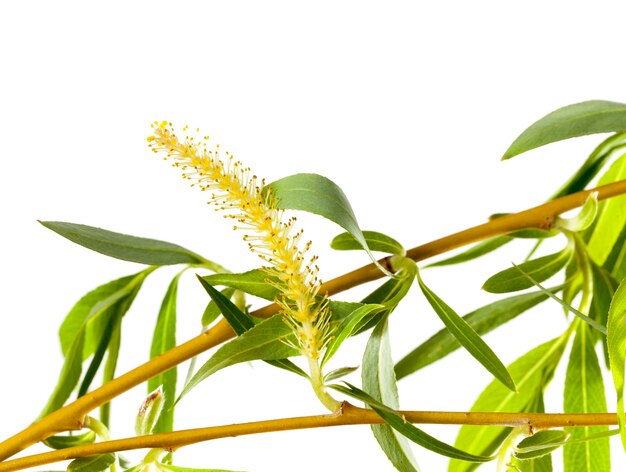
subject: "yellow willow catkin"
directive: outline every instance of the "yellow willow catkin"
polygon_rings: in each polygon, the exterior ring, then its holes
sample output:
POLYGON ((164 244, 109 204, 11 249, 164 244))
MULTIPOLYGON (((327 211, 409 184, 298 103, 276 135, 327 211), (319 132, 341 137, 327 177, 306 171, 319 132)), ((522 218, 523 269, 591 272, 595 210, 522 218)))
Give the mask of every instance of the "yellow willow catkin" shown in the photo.
POLYGON ((316 362, 330 337, 329 311, 327 301, 317 296, 321 283, 317 275, 316 256, 306 261, 306 255, 311 243, 306 243, 301 249, 298 244, 303 231, 294 232, 295 217, 283 222, 283 211, 275 207, 269 194, 262 191, 264 181, 260 180, 226 151, 222 161, 218 144, 214 149, 207 149, 208 135, 198 139, 187 135, 182 142, 175 134, 171 123, 165 122, 152 124, 153 134, 148 139, 150 147, 155 153, 163 152, 175 167, 181 168, 184 178, 191 180, 204 191, 209 190, 212 194, 210 203, 214 204, 217 210, 226 211, 225 216, 237 220, 237 225, 233 228, 247 231, 244 237, 252 251, 258 254, 268 266, 263 268, 281 282, 275 284, 282 296, 276 301, 281 307, 287 322, 295 332, 300 352, 316 362))

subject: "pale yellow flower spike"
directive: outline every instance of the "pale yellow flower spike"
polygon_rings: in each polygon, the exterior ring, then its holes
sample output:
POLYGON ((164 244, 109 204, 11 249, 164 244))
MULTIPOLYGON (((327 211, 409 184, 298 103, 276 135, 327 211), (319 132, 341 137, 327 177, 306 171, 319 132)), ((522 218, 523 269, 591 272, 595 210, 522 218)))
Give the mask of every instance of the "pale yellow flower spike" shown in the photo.
POLYGON ((182 143, 175 134, 171 123, 163 121, 152 123, 153 134, 148 139, 149 145, 155 153, 163 152, 173 162, 173 166, 181 168, 183 177, 193 181, 192 186, 199 186, 203 191, 210 190, 212 194, 210 203, 214 204, 217 210, 226 211, 226 217, 235 219, 238 223, 234 228, 249 231, 244 237, 251 250, 259 255, 268 266, 263 268, 282 282, 276 285, 282 296, 277 302, 281 307, 287 322, 296 335, 300 352, 308 358, 313 386, 320 400, 330 409, 334 411, 341 405, 325 391, 318 359, 330 337, 329 313, 326 300, 320 302, 317 296, 321 283, 318 277, 318 268, 313 257, 306 263, 306 254, 310 246, 310 242, 300 248, 299 243, 303 231, 293 232, 295 217, 283 222, 283 211, 275 207, 270 198, 262 193, 263 182, 226 151, 224 161, 220 157, 219 144, 213 149, 206 148, 210 137, 204 136, 201 140, 187 135, 182 143))

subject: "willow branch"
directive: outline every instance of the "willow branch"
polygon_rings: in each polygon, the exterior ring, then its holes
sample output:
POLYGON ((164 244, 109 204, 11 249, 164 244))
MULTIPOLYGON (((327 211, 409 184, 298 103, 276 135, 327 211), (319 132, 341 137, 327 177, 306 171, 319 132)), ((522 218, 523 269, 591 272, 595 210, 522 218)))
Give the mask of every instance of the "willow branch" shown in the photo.
MULTIPOLYGON (((94 409, 108 402, 120 394, 233 337, 234 333, 226 321, 222 320, 205 333, 180 345, 109 382, 40 420, 19 433, 0 444, 0 460, 4 460, 23 449, 61 431, 80 429, 85 416, 94 409)), ((556 217, 562 213, 582 206, 591 192, 598 192, 598 199, 602 200, 626 193, 626 179, 611 184, 569 195, 518 213, 505 216, 411 249, 407 252, 407 256, 418 262, 423 260, 466 245, 496 236, 519 230, 532 228, 549 229, 556 217)), ((336 278, 322 285, 321 292, 332 295, 367 282, 383 277, 383 273, 372 263, 336 278)), ((279 307, 275 304, 271 304, 252 313, 256 317, 268 317, 278 313, 279 307)), ((383 258, 378 263, 389 268, 389 258, 383 258)))
MULTIPOLYGON (((356 407, 344 401, 340 412, 333 414, 287 418, 185 430, 175 432, 133 437, 68 448, 29 456, 0 463, 0 472, 9 472, 76 458, 94 455, 138 449, 157 448, 173 451, 192 444, 221 438, 272 432, 349 425, 381 424, 385 422, 374 411, 356 407)), ((411 423, 428 424, 480 425, 522 428, 526 434, 533 434, 538 430, 562 427, 613 425, 618 423, 617 414, 567 414, 451 412, 403 411, 402 415, 411 423)))

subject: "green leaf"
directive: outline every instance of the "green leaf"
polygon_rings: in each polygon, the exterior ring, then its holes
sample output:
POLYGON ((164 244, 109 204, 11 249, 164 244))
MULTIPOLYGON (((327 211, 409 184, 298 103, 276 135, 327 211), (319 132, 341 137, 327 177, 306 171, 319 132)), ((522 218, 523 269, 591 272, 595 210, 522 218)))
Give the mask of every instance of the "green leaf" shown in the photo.
MULTIPOLYGON (((553 372, 565 348, 569 336, 569 332, 561 337, 543 344, 520 357, 507 368, 510 373, 517 387, 517 393, 511 391, 498 381, 493 380, 480 395, 472 407, 470 411, 493 412, 522 412, 533 401, 544 386, 544 379, 553 372)), ((508 434, 510 428, 501 428, 489 426, 462 426, 455 442, 455 447, 479 454, 492 454, 508 434)), ((467 464, 452 460, 447 471, 452 472, 463 472, 474 469, 467 464)))
MULTIPOLYGON (((602 267, 597 266, 595 263, 591 262, 593 281, 593 296, 590 308, 590 314, 591 318, 601 325, 606 327, 608 320, 608 315, 611 301, 619 285, 618 281, 602 267)), ((592 332, 595 340, 600 340, 602 344, 607 369, 609 365, 607 337, 596 332, 592 332)))
POLYGON ((79 382, 82 371, 82 366, 85 335, 85 329, 83 328, 78 331, 75 337, 65 356, 65 359, 56 385, 46 405, 37 419, 40 419, 57 410, 63 405, 79 382))
MULTIPOLYGON (((564 413, 603 413, 607 411, 602 374, 588 326, 579 322, 566 373, 564 396, 564 413)), ((564 449, 564 463, 566 471, 589 472, 604 470, 610 470, 610 462, 609 437, 595 441, 593 446, 588 442, 567 445, 564 449)), ((592 427, 586 426, 567 429, 573 440, 609 430, 607 426, 592 427)))
POLYGON ((327 386, 347 395, 351 396, 365 403, 380 416, 384 419, 387 424, 407 438, 419 445, 438 454, 463 461, 482 463, 493 460, 496 456, 483 456, 471 454, 440 441, 424 432, 405 420, 400 413, 378 401, 365 392, 344 381, 348 387, 332 384, 327 386))
POLYGON ((356 327, 353 331, 353 335, 359 334, 373 327, 385 316, 392 312, 409 291, 415 279, 417 272, 417 266, 415 262, 410 259, 397 256, 393 256, 400 259, 399 265, 403 267, 394 267, 397 271, 394 277, 388 280, 361 301, 364 304, 376 304, 383 305, 387 308, 379 312, 374 312, 373 317, 366 316, 356 327))
POLYGON ((72 436, 64 435, 60 435, 50 436, 42 442, 47 446, 53 449, 62 449, 95 443, 96 435, 93 431, 89 430, 84 433, 71 435, 72 436))
MULTIPOLYGON (((539 291, 515 296, 500 300, 480 308, 462 318, 480 335, 485 334, 505 323, 545 300, 547 296, 539 291)), ((408 354, 395 365, 396 377, 400 379, 442 358, 458 349, 461 345, 448 329, 444 328, 408 354)))
POLYGON ((563 107, 547 115, 529 127, 515 140, 504 154, 502 160, 507 159, 547 144, 571 138, 593 134, 613 132, 626 130, 626 105, 619 103, 607 101, 593 100, 563 107))
MULTIPOLYGON (((213 287, 203 278, 198 276, 199 280, 209 295, 215 303, 225 318, 238 336, 253 328, 255 324, 252 317, 243 312, 225 296, 213 287)), ((286 359, 265 360, 269 364, 297 374, 306 378, 308 378, 307 374, 290 360, 286 359)))
POLYGON ((572 248, 569 244, 565 249, 557 253, 545 256, 519 264, 517 267, 512 267, 496 274, 489 278, 484 284, 482 288, 486 291, 492 293, 504 293, 517 291, 529 288, 533 286, 533 282, 529 280, 525 274, 529 275, 537 282, 542 282, 548 279, 560 271, 568 262, 571 258, 572 254, 572 248))
POLYGON ((96 350, 103 333, 111 316, 116 310, 116 305, 124 299, 130 296, 136 288, 140 287, 145 279, 155 268, 149 268, 136 274, 118 279, 98 287, 81 298, 70 311, 63 321, 59 330, 59 335, 62 351, 65 356, 77 333, 87 322, 83 359, 88 358, 96 350))
POLYGON ((305 211, 322 216, 339 225, 351 234, 361 245, 378 267, 387 275, 392 275, 378 263, 368 247, 367 242, 359 226, 353 210, 346 196, 339 186, 329 179, 317 174, 295 174, 270 183, 264 188, 264 192, 270 192, 275 201, 275 205, 279 208, 305 211))
POLYGON ((497 356, 468 323, 431 290, 426 286, 418 272, 417 280, 424 295, 438 316, 450 332, 468 352, 502 383, 514 392, 516 387, 514 382, 506 368, 497 356))
POLYGON ((238 363, 256 360, 279 360, 300 354, 297 350, 286 343, 289 342, 295 345, 296 341, 290 328, 284 321, 282 315, 277 315, 256 325, 221 347, 198 371, 184 388, 180 395, 179 400, 197 385, 211 375, 224 368, 238 363))
MULTIPOLYGON (((221 315, 221 311, 213 300, 210 300, 203 314, 201 322, 203 327, 206 328, 212 323, 221 315)), ((226 288, 221 291, 222 295, 230 299, 236 291, 234 288, 226 288)))
MULTIPOLYGON (((77 302, 66 316, 59 330, 59 336, 62 352, 65 357, 76 335, 90 315, 99 309, 102 310, 102 301, 108 301, 104 309, 114 303, 129 293, 129 286, 138 274, 136 274, 111 281, 98 287, 85 295, 77 302)), ((86 352, 85 358, 89 357, 92 352, 86 352)))
MULTIPOLYGON (((178 285, 182 272, 179 272, 172 280, 167 290, 161 305, 153 335, 150 353, 150 360, 166 352, 176 346, 177 302, 178 285)), ((174 419, 174 411, 172 407, 176 398, 177 366, 151 378, 148 382, 148 392, 155 392, 161 385, 164 398, 161 414, 153 430, 156 433, 168 432, 173 431, 174 419)))
POLYGON ((602 334, 606 334, 606 328, 594 320, 573 307, 570 304, 559 298, 550 291, 544 287, 535 280, 530 275, 526 273, 517 265, 513 264, 515 268, 521 272, 524 276, 528 278, 531 283, 552 299, 561 305, 565 310, 570 312, 585 322, 590 326, 597 330, 602 334))
POLYGON ((612 249, 603 266, 613 276, 619 281, 623 280, 626 276, 626 225, 624 225, 612 249))
MULTIPOLYGON (((373 251, 378 251, 390 254, 404 256, 406 252, 402 245, 396 240, 382 233, 371 231, 363 231, 363 235, 368 247, 373 251)), ((351 233, 347 232, 338 235, 332 240, 330 244, 333 249, 340 250, 364 250, 362 245, 351 233)))
POLYGON ((86 394, 103 360, 112 337, 114 321, 113 316, 109 320, 100 340, 99 344, 93 356, 89 366, 78 391, 77 397, 79 398, 86 394))
POLYGON ((364 305, 366 303, 352 302, 346 302, 333 300, 329 300, 329 307, 331 314, 331 322, 339 326, 343 325, 346 320, 349 320, 350 315, 358 308, 364 305))
POLYGON ((619 133, 611 136, 598 145, 579 169, 549 200, 552 200, 583 190, 597 174, 611 157, 615 153, 626 148, 626 133, 619 133))
POLYGON ((617 396, 617 406, 620 432, 625 450, 626 450, 626 430, 624 427, 624 377, 626 349, 626 279, 624 279, 618 288, 612 300, 609 312, 607 327, 607 342, 609 354, 610 365, 617 396))
MULTIPOLYGON (((574 445, 585 444, 592 441, 603 440, 609 438, 614 435, 619 434, 619 429, 612 430, 608 430, 586 436, 575 438, 567 437, 569 438, 561 442, 555 434, 550 443, 550 438, 546 437, 545 443, 524 448, 524 452, 535 454, 542 454, 545 450, 554 451, 555 448, 574 445)), ((544 455, 539 459, 516 461, 514 457, 514 463, 515 465, 519 464, 524 465, 533 463, 550 457, 549 455, 544 455)), ((523 472, 531 471, 534 472, 552 471, 551 464, 549 469, 540 468, 528 468, 522 467, 519 469, 523 472)), ((610 468, 605 469, 598 469, 601 470, 610 470, 610 468)), ((579 470, 577 467, 573 470, 579 470)))
POLYGON ((330 372, 324 376, 324 383, 326 383, 336 379, 341 378, 349 374, 358 370, 358 367, 343 367, 338 369, 337 369, 330 372))
POLYGON ((162 241, 132 236, 114 232, 103 229, 85 225, 64 222, 46 221, 39 221, 42 225, 75 243, 92 250, 108 256, 127 261, 159 266, 177 264, 205 264, 209 262, 200 256, 178 245, 162 241))
POLYGON ((280 292, 274 285, 280 283, 277 279, 263 270, 256 269, 247 272, 235 274, 227 273, 220 273, 202 277, 205 281, 214 286, 219 285, 233 288, 244 292, 273 302, 279 296, 280 292))
MULTIPOLYGON (((392 367, 391 351, 387 326, 387 316, 375 328, 367 344, 363 359, 362 380, 364 389, 376 400, 394 409, 399 409, 399 400, 395 377, 392 367)), ((397 432, 387 424, 382 425, 372 425, 371 429, 381 448, 398 471, 419 471, 419 467, 416 462, 407 440, 403 435, 397 432)))
MULTIPOLYGON (((525 460, 534 459, 548 454, 562 446, 568 438, 569 434, 562 430, 544 430, 536 433, 522 440, 515 448, 515 455, 518 459, 525 460)), ((601 471, 606 469, 597 469, 601 471)))
MULTIPOLYGON (((590 239, 587 245, 588 252, 591 257, 598 265, 602 265, 606 261, 619 237, 622 230, 626 224, 626 195, 621 195, 602 201, 599 207, 597 219, 590 239)), ((616 160, 605 174, 598 180, 598 185, 605 185, 619 180, 626 179, 626 153, 616 160)))
POLYGON ((467 250, 461 253, 446 259, 433 263, 425 267, 435 267, 456 264, 466 262, 478 258, 495 250, 506 244, 513 239, 509 236, 499 236, 483 241, 472 246, 467 250))
POLYGON ((113 453, 108 453, 100 455, 79 458, 74 460, 67 466, 67 472, 99 472, 106 469, 116 462, 116 455, 113 453))
POLYGON ((373 313, 381 311, 385 308, 383 305, 373 304, 367 304, 359 307, 350 314, 347 320, 345 320, 341 328, 332 338, 329 342, 321 362, 322 367, 329 361, 336 352, 340 346, 346 339, 352 335, 356 328, 363 319, 373 313))
POLYGON ((211 298, 215 303, 236 334, 241 335, 255 326, 254 322, 250 316, 244 313, 225 296, 214 288, 209 281, 206 280, 206 277, 197 276, 198 279, 211 298))
MULTIPOLYGON (((122 305, 118 314, 113 317, 113 330, 109 344, 107 360, 104 367, 102 383, 104 384, 112 380, 115 376, 115 372, 117 365, 121 343, 121 336, 122 316, 127 310, 127 306, 122 305)), ((111 402, 101 405, 100 410, 100 420, 106 427, 110 427, 110 408, 111 402)), ((130 300, 126 303, 129 303, 133 300, 130 300)))

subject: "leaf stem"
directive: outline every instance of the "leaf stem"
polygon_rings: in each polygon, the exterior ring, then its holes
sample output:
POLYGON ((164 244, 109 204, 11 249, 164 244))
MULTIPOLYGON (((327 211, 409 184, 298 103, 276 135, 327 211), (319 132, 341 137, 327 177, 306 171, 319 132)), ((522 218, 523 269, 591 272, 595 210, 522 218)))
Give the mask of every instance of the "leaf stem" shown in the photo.
MULTIPOLYGON (((94 409, 106 403, 127 390, 233 337, 234 333, 226 321, 222 320, 205 333, 182 344, 130 371, 110 381, 66 406, 48 415, 0 444, 0 460, 4 460, 27 447, 60 432, 80 429, 86 415, 94 409)), ((626 193, 626 179, 617 182, 566 196, 518 213, 507 215, 411 249, 407 253, 407 257, 419 261, 465 245, 514 231, 531 228, 549 229, 556 217, 560 214, 583 205, 591 192, 598 192, 598 201, 626 193)), ((338 293, 361 284, 381 278, 383 275, 374 263, 360 268, 336 278, 322 285, 320 293, 330 295, 338 293)), ((271 304, 252 313, 256 317, 268 317, 279 312, 279 305, 271 304)), ((381 265, 389 268, 389 256, 379 261, 381 265)))
MULTIPOLYGON (((286 418, 178 431, 106 441, 28 456, 0 463, 0 472, 9 472, 75 458, 105 453, 148 448, 172 451, 188 445, 220 438, 280 431, 349 425, 380 424, 384 422, 374 411, 357 407, 345 402, 336 414, 286 418)), ((594 414, 505 413, 401 411, 402 416, 411 423, 428 424, 453 424, 501 426, 523 428, 535 431, 561 427, 617 425, 617 415, 608 413, 594 414)))

